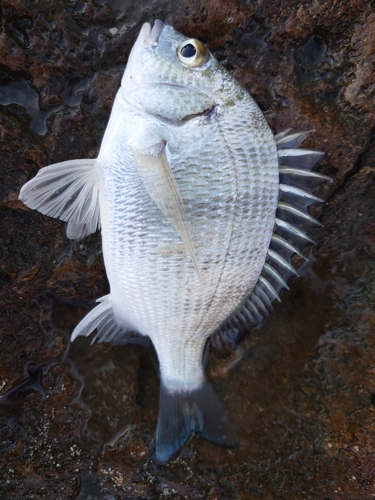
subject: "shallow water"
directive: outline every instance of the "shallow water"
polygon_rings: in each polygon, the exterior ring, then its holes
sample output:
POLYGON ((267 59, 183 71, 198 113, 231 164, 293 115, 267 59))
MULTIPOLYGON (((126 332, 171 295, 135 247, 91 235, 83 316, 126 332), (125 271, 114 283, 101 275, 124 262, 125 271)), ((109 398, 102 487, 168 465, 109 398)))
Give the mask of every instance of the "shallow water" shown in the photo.
POLYGON ((0 12, 0 138, 2 151, 0 205, 1 294, 0 299, 0 497, 5 498, 111 499, 136 498, 366 499, 374 496, 375 385, 374 236, 375 145, 371 62, 375 29, 375 16, 370 5, 281 4, 270 9, 267 2, 210 4, 203 9, 190 2, 142 2, 138 6, 116 1, 76 2, 3 2, 0 12), (320 243, 308 262, 263 327, 249 333, 234 354, 211 353, 207 372, 239 435, 240 447, 230 451, 193 436, 175 460, 159 465, 153 457, 159 386, 155 354, 141 346, 90 345, 90 339, 78 338, 71 346, 70 333, 96 299, 109 291, 102 263, 100 236, 95 234, 78 243, 66 240, 63 224, 27 210, 17 199, 19 188, 44 165, 62 160, 96 155, 127 56, 141 23, 156 17, 163 18, 188 34, 201 37, 256 98, 274 130, 316 128, 307 145, 328 152, 318 169, 335 177, 334 186, 324 188, 329 201, 318 214, 325 226, 312 236, 320 243))

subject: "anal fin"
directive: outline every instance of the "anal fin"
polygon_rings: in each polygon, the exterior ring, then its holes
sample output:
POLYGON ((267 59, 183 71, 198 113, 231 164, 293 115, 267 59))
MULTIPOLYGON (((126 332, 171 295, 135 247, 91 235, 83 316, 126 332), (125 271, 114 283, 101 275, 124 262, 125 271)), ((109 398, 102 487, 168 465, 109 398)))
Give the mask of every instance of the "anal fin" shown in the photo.
POLYGON ((140 334, 129 324, 124 321, 120 321, 115 317, 110 294, 97 300, 100 303, 86 315, 75 328, 72 334, 71 340, 73 341, 78 336, 89 336, 96 328, 97 332, 92 341, 93 344, 96 340, 100 343, 105 342, 111 342, 118 345, 121 344, 132 343, 144 345, 148 347, 151 344, 149 338, 140 334))

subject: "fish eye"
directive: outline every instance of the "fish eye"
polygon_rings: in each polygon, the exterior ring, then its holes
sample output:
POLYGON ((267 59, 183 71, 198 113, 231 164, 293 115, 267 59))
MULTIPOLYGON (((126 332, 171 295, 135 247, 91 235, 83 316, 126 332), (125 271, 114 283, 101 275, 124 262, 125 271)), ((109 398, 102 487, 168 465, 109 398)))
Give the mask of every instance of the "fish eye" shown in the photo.
POLYGON ((181 43, 177 50, 177 55, 179 59, 185 66, 192 67, 197 67, 201 66, 206 63, 209 57, 209 52, 203 43, 198 40, 194 39, 188 39, 181 43))

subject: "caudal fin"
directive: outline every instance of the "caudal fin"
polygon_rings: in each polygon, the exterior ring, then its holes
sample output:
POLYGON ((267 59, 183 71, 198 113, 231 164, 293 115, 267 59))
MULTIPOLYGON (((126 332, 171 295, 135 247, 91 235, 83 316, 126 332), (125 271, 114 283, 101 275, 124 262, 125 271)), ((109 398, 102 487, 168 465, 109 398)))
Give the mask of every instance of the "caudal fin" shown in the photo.
POLYGON ((160 400, 158 420, 156 435, 156 457, 161 463, 169 460, 188 439, 192 431, 199 432, 206 439, 216 444, 228 447, 234 447, 238 445, 238 440, 231 422, 225 415, 221 403, 206 379, 200 388, 190 391, 170 391, 162 382, 160 392, 160 400))

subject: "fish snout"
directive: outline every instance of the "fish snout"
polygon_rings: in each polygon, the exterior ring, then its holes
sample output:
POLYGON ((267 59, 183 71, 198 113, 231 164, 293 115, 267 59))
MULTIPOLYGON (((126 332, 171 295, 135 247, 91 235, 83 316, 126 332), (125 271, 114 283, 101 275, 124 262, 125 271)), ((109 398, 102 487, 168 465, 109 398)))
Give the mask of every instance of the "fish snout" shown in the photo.
POLYGON ((142 71, 140 67, 140 60, 143 49, 151 46, 153 47, 157 46, 161 32, 165 24, 160 20, 155 20, 153 27, 150 23, 144 23, 129 56, 128 63, 122 79, 122 94, 128 98, 134 89, 138 88, 142 79, 142 71))

